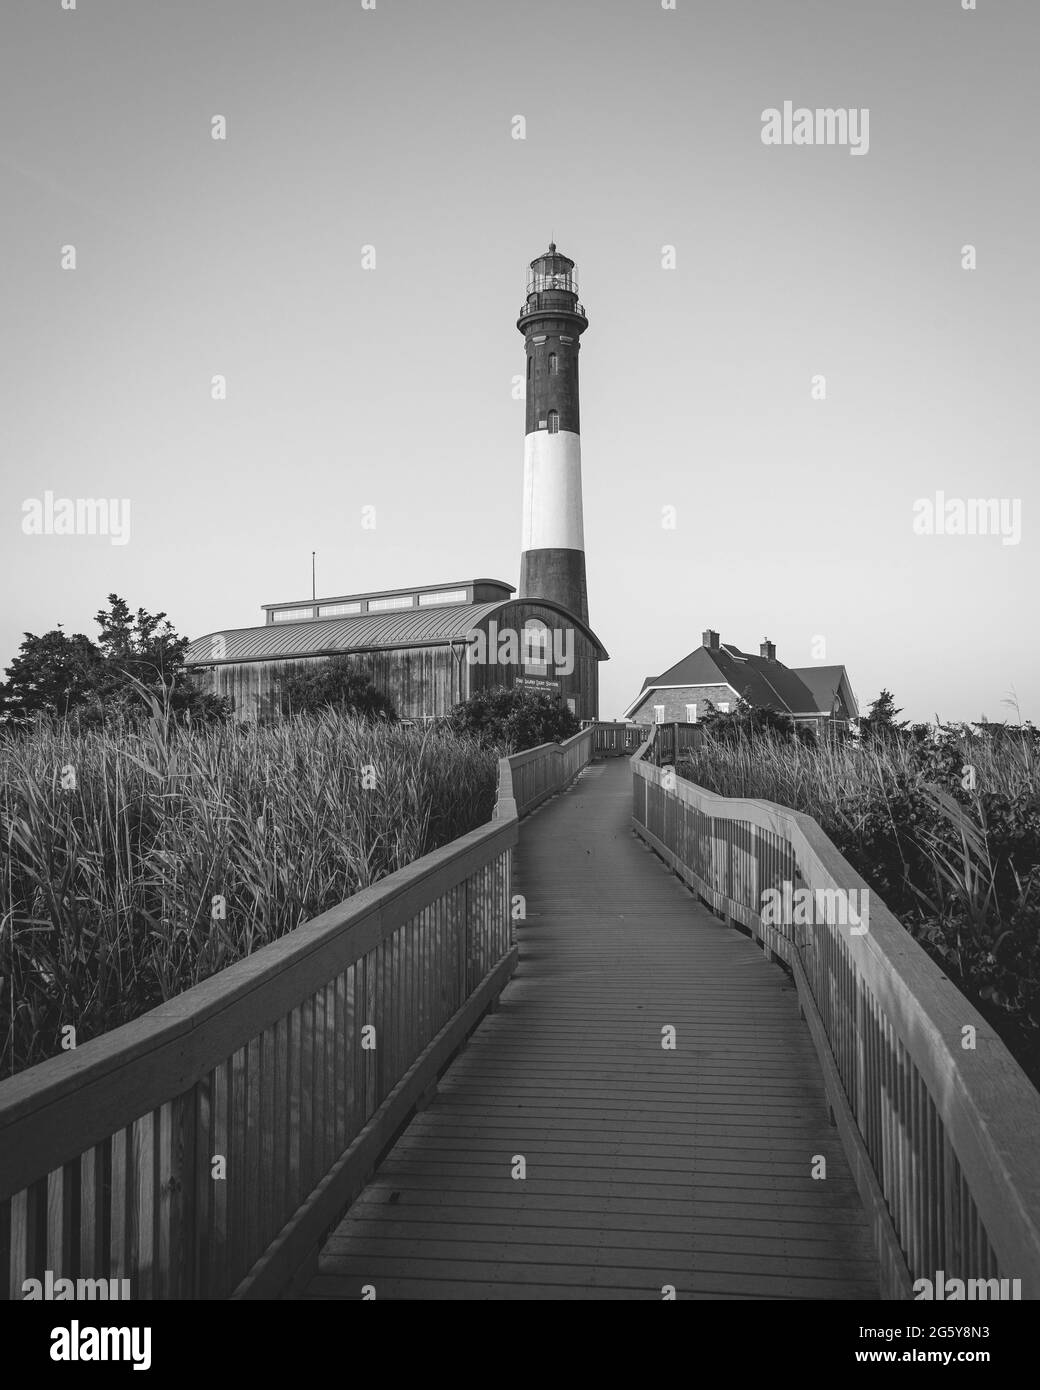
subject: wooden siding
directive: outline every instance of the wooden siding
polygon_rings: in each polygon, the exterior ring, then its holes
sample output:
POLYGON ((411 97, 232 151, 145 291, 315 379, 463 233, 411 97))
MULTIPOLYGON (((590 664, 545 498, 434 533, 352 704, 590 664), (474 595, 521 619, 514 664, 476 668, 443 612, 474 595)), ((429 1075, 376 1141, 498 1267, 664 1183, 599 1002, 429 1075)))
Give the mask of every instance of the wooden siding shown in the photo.
MULTIPOLYGON (((378 688, 390 697, 399 718, 412 719, 444 715, 458 701, 479 690, 500 686, 511 688, 527 675, 521 663, 501 664, 495 661, 473 664, 466 660, 462 645, 425 646, 335 653, 346 658, 352 668, 368 672, 378 688)), ((231 699, 236 716, 244 720, 271 719, 279 716, 279 683, 287 675, 333 659, 325 655, 298 658, 224 663, 197 670, 192 677, 201 688, 231 699)), ((575 668, 569 673, 560 672, 550 659, 544 679, 558 682, 561 699, 574 699, 576 716, 587 721, 598 717, 598 646, 585 632, 576 626, 566 628, 575 668)), ((488 649, 492 648, 490 625, 494 620, 498 634, 510 629, 520 633, 528 619, 539 619, 552 631, 567 623, 560 614, 535 602, 521 601, 508 604, 477 625, 485 632, 488 649)))
MULTIPOLYGON (((431 647, 343 653, 352 668, 368 672, 378 688, 390 697, 400 718, 419 719, 426 715, 446 713, 466 689, 467 673, 464 660, 460 671, 461 650, 457 647, 454 656, 448 645, 431 647)), ((328 661, 330 657, 320 656, 295 659, 234 663, 215 666, 195 677, 202 688, 232 699, 236 717, 246 720, 278 718, 279 713, 278 684, 284 676, 328 661)))
MULTIPOLYGON (((598 718, 598 678, 599 650, 594 642, 575 624, 567 629, 574 659, 574 670, 565 675, 550 659, 544 679, 559 682, 560 698, 575 700, 575 713, 581 719, 590 720, 598 718)), ((561 614, 534 601, 518 600, 505 606, 493 616, 500 634, 507 628, 521 633, 526 622, 533 619, 543 622, 550 631, 567 625, 561 614)), ((512 687, 525 677, 525 671, 520 664, 496 664, 470 666, 470 692, 499 686, 512 687)), ((487 633, 491 618, 479 624, 487 633)))

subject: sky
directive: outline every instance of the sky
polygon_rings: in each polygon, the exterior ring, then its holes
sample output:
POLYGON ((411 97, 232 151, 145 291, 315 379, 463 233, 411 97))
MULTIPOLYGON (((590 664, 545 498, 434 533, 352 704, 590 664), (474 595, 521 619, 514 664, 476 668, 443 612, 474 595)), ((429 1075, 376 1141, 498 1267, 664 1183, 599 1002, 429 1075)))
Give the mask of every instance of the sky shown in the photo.
POLYGON ((601 715, 619 714, 643 683, 699 645, 705 627, 747 651, 769 636, 787 665, 845 664, 862 708, 886 686, 910 719, 1040 718, 1040 657, 1033 635, 1040 571, 1037 554, 1038 188, 1034 120, 1040 5, 1028 0, 744 0, 526 0, 127 0, 4 0, 0 18, 0 663, 7 666, 27 631, 87 631, 110 592, 169 618, 188 637, 263 621, 260 604, 309 597, 314 550, 319 597, 484 576, 519 582, 524 409, 512 386, 524 363, 517 318, 528 264, 553 238, 577 262, 589 325, 581 348, 582 454, 590 621, 612 657, 601 669, 601 715), (870 113, 863 154, 844 144, 764 144, 764 112, 785 105, 870 113), (25 521, 45 495, 130 501, 129 536, 26 534, 25 521), (913 521, 937 495, 1004 501, 1004 534, 919 534, 913 521))

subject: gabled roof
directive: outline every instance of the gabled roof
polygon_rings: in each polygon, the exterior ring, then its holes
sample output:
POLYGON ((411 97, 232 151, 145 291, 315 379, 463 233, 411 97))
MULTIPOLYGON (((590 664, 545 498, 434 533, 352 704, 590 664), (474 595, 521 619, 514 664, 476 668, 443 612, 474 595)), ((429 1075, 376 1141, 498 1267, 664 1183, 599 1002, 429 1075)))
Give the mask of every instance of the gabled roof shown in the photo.
POLYGON ((519 600, 514 598, 477 604, 395 610, 330 619, 311 619, 236 629, 224 629, 193 640, 183 658, 188 666, 208 666, 247 661, 261 661, 390 648, 436 646, 473 639, 477 626, 500 610, 518 602, 535 604, 561 614, 573 626, 584 633, 597 646, 602 660, 608 655, 597 637, 580 619, 556 603, 538 598, 519 600), (216 646, 216 638, 223 638, 222 648, 216 646), (222 650, 222 656, 214 656, 214 650, 222 650))
POLYGON ((835 694, 844 678, 848 703, 856 705, 843 667, 818 667, 795 670, 778 661, 747 653, 728 643, 715 648, 701 646, 659 676, 646 678, 639 695, 625 711, 626 717, 643 701, 648 691, 660 688, 720 684, 728 685, 749 704, 768 707, 787 714, 831 713, 835 694))
POLYGON ((858 717, 858 706, 850 686, 844 666, 838 666, 797 668, 794 672, 808 688, 814 699, 817 709, 829 715, 833 709, 836 699, 844 703, 853 717, 858 717))

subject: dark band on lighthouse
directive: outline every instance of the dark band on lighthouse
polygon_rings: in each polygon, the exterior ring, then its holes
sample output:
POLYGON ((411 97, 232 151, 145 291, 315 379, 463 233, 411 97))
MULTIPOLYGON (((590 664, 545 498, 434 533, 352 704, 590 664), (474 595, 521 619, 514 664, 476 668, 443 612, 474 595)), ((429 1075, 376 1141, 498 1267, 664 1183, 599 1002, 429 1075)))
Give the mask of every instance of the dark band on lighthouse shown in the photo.
POLYGON ((579 338, 589 324, 579 301, 575 263, 550 244, 549 251, 531 262, 527 298, 516 325, 526 340, 526 415, 523 526, 520 597, 539 597, 553 600, 588 622, 582 506, 578 371, 579 338))

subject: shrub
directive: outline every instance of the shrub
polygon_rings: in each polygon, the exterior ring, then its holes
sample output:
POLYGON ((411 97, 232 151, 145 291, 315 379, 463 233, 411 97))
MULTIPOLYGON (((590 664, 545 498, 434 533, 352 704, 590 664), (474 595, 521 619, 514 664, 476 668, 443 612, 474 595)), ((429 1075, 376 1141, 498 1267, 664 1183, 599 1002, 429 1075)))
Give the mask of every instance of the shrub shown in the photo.
POLYGON ((503 753, 519 752, 549 742, 561 742, 580 731, 580 721, 560 699, 546 692, 533 691, 522 687, 498 687, 479 691, 467 700, 454 706, 448 718, 449 726, 458 733, 473 736, 484 747, 497 749, 503 753))
POLYGON ((358 671, 348 657, 334 657, 328 661, 313 665, 305 671, 289 673, 281 679, 283 714, 312 714, 331 707, 370 720, 379 718, 394 720, 395 714, 391 700, 373 684, 369 671, 358 671))

